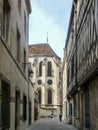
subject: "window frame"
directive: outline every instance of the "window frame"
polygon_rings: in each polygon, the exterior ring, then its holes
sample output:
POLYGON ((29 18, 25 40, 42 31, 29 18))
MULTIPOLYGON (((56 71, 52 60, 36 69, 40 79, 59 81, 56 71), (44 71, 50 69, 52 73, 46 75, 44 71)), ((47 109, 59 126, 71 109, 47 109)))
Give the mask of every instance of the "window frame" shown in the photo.
POLYGON ((42 95, 42 92, 40 88, 38 91, 38 100, 40 105, 42 101, 41 97, 42 95), (40 92, 40 93, 39 94, 39 92, 40 92))
POLYGON ((16 57, 18 62, 20 62, 20 53, 21 47, 20 49, 21 45, 21 35, 19 31, 18 26, 16 30, 17 32, 16 33, 17 45, 17 52, 15 53, 17 53, 16 57))
POLYGON ((39 66, 39 76, 42 76, 42 67, 43 61, 40 61, 39 66))
POLYGON ((9 27, 10 23, 9 25, 10 21, 10 5, 8 0, 4 0, 3 5, 3 10, 2 23, 2 29, 1 33, 5 41, 8 41, 8 37, 9 27))
POLYGON ((5 129, 10 127, 10 84, 4 80, 2 79, 0 80, 1 84, 1 93, 0 98, 1 96, 1 103, 0 101, 1 107, 1 108, 0 114, 1 112, 0 116, 1 115, 0 119, 1 117, 0 122, 0 129, 5 129))
POLYGON ((18 0, 18 5, 17 3, 19 13, 21 16, 21 0, 18 0))
POLYGON ((50 61, 48 61, 47 66, 47 76, 52 76, 52 62, 50 61))
POLYGON ((23 121, 26 121, 27 119, 27 99, 26 95, 23 95, 23 121))
POLYGON ((52 90, 50 89, 48 89, 47 94, 47 102, 48 104, 52 104, 52 90), (50 94, 50 92, 51 92, 51 93, 50 94))

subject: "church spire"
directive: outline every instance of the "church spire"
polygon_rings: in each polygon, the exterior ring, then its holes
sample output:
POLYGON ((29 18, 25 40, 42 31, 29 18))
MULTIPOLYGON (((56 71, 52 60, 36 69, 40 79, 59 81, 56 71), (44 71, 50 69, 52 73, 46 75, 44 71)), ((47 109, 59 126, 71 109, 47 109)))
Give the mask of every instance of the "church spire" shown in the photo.
POLYGON ((48 31, 47 33, 47 44, 48 42, 48 31))

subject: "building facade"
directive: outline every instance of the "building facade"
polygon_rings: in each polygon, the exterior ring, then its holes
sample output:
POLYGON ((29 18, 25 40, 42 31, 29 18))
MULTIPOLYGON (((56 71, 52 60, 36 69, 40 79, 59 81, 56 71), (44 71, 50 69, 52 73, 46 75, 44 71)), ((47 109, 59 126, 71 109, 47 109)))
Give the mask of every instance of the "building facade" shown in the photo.
POLYGON ((62 106, 63 104, 62 109, 62 117, 63 115, 62 119, 66 121, 67 115, 66 117, 67 113, 67 107, 66 109, 67 105, 67 99, 66 92, 67 94, 66 90, 67 92, 67 86, 66 88, 67 84, 67 67, 66 69, 67 65, 66 58, 66 53, 65 55, 66 51, 64 49, 64 56, 63 60, 62 73, 63 77, 62 75, 63 86, 62 91, 63 97, 62 102, 63 100, 62 104, 63 102, 62 106))
POLYGON ((33 110, 33 102, 29 101, 32 100, 32 96, 27 94, 29 94, 28 86, 31 90, 33 89, 32 85, 28 79, 28 65, 26 64, 28 61, 28 31, 29 19, 29 15, 31 12, 31 8, 30 1, 28 0, 1 0, 0 3, 0 128, 1 130, 5 129, 14 130, 25 130, 29 123, 33 121, 33 118, 30 118, 29 115, 28 108, 31 106, 27 103, 30 102, 33 110))
POLYGON ((50 46, 51 45, 44 43, 46 44, 35 44, 29 45, 29 61, 30 61, 32 65, 32 69, 34 73, 34 75, 32 79, 32 81, 34 85, 34 89, 37 94, 38 92, 39 100, 39 110, 38 112, 39 118, 50 117, 52 112, 53 112, 54 116, 56 116, 57 117, 59 112, 61 109, 61 86, 62 82, 61 77, 61 60, 54 52, 50 46))
POLYGON ((98 97, 97 93, 98 89, 98 72, 97 74, 98 66, 98 14, 98 1, 96 0, 86 0, 88 1, 82 0, 83 1, 77 0, 73 0, 72 8, 68 32, 65 49, 66 50, 67 68, 67 84, 66 89, 67 87, 67 97, 69 104, 69 116, 71 116, 71 123, 73 124, 77 127, 82 130, 97 130, 98 128, 98 97))
POLYGON ((71 115, 74 113, 74 109, 73 98, 70 97, 74 94, 76 85, 76 38, 75 34, 76 28, 76 6, 75 2, 77 1, 74 1, 74 3, 72 5, 71 13, 70 18, 68 30, 67 35, 66 42, 64 50, 63 68, 63 87, 64 91, 63 92, 63 104, 64 102, 63 112, 65 113, 64 115, 64 119, 66 123, 73 123, 74 125, 74 116, 71 115))

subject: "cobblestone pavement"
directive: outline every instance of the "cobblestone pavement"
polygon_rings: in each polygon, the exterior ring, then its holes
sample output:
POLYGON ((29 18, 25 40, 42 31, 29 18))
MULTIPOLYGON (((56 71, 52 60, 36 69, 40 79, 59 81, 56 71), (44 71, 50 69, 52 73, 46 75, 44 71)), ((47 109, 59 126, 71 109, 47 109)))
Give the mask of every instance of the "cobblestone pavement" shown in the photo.
POLYGON ((41 119, 35 122, 26 129, 27 130, 79 130, 77 129, 73 126, 68 124, 66 124, 62 121, 60 122, 59 120, 55 119, 41 119))

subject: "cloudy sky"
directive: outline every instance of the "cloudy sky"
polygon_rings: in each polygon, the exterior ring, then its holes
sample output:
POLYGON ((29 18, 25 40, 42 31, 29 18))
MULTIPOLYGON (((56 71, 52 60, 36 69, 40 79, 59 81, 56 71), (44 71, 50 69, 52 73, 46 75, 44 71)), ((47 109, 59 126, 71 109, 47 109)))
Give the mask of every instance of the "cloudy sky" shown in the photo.
POLYGON ((67 33, 69 21, 71 8, 72 4, 72 0, 31 0, 32 12, 30 15, 30 19, 29 36, 29 44, 46 43, 47 43, 47 31, 48 33, 48 42, 57 55, 63 59, 63 49, 65 46, 66 35, 67 33))

